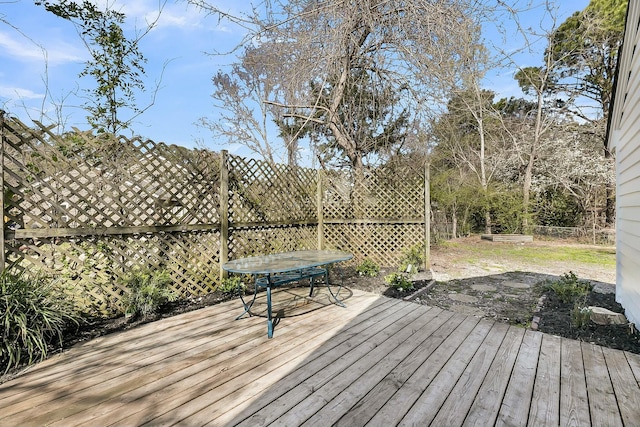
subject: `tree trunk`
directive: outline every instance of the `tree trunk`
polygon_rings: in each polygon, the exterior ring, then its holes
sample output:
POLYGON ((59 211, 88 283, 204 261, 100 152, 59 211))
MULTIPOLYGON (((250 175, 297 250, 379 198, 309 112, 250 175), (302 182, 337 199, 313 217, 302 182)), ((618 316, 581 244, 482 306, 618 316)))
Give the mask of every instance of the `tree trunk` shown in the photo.
MULTIPOLYGON (((484 111, 482 107, 482 97, 478 85, 475 85, 475 89, 479 108, 477 113, 473 113, 478 125, 478 132, 480 144, 479 160, 480 174, 480 183, 484 193, 486 204, 488 201, 488 182, 486 168, 486 140, 484 128, 484 111)), ((485 210, 485 234, 492 234, 491 215, 490 210, 487 203, 485 210)))
POLYGON ((487 207, 485 211, 485 234, 492 234, 492 230, 491 217, 490 211, 488 207, 487 207))
POLYGON ((457 214, 455 210, 454 210, 452 214, 452 236, 454 239, 458 237, 457 228, 457 214))
POLYGON ((542 123, 543 119, 542 115, 544 106, 544 94, 542 89, 537 89, 537 104, 534 136, 529 154, 529 156, 525 171, 523 183, 523 208, 522 229, 522 233, 527 233, 528 227, 528 218, 533 171, 535 162, 537 157, 538 149, 542 135, 542 123))
MULTIPOLYGON (((605 188, 606 205, 605 208, 605 226, 609 228, 613 228, 615 224, 615 218, 616 214, 615 207, 615 188, 608 184, 605 188)), ((606 161, 610 161, 612 155, 609 149, 605 146, 604 156, 606 161)))
POLYGON ((530 196, 534 158, 531 156, 525 170, 525 173, 523 185, 523 219, 522 223, 523 229, 523 233, 526 233, 528 226, 528 216, 530 200, 530 196))

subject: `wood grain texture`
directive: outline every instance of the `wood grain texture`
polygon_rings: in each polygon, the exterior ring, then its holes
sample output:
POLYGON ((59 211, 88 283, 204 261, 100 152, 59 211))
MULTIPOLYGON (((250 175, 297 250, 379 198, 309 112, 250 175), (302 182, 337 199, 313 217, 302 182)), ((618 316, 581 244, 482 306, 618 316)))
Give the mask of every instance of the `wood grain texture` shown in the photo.
POLYGON ((538 363, 535 382, 529 415, 528 426, 532 427, 545 426, 557 426, 560 412, 560 382, 561 360, 561 338, 553 335, 544 335, 542 341, 538 363))
POLYGON ((640 413, 640 393, 638 393, 638 384, 629 363, 625 353, 607 348, 602 348, 615 394, 617 403, 624 425, 639 425, 640 413))
POLYGON ((563 339, 561 343, 561 378, 560 401, 560 424, 564 426, 578 426, 591 425, 591 421, 589 411, 589 404, 586 385, 585 375, 580 342, 572 340, 563 339))
MULTIPOLYGON (((0 385, 0 426, 189 425, 230 426, 281 425, 293 426, 480 425, 540 426, 545 425, 640 425, 639 356, 394 299, 353 291, 344 308, 333 305, 314 307, 297 306, 294 315, 282 318, 274 339, 266 339, 264 317, 253 317, 234 320, 241 308, 236 300, 162 320, 87 342, 39 364, 13 380, 0 385)), ((298 296, 284 293, 293 300, 298 296)))
POLYGON ((496 422, 496 426, 525 426, 527 423, 529 410, 531 403, 543 333, 527 331, 521 344, 513 371, 512 371, 507 389, 503 398, 496 422))
POLYGON ((581 344, 585 373, 591 421, 592 425, 609 426, 613 427, 620 426, 624 426, 618 409, 615 395, 604 356, 602 347, 583 342, 581 344))

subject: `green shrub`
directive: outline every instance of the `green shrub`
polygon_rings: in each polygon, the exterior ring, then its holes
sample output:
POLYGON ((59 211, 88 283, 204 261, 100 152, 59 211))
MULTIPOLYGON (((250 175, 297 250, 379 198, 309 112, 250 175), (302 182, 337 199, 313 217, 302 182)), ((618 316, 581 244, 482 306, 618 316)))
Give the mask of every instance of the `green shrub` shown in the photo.
POLYGON ((363 276, 376 277, 379 273, 380 268, 375 262, 370 259, 366 258, 361 264, 356 267, 356 271, 359 276, 363 276))
POLYGON ((67 328, 73 325, 77 326, 81 317, 73 302, 59 287, 59 282, 42 276, 30 278, 21 273, 17 274, 9 272, 5 269, 0 274, 0 368, 4 366, 4 373, 23 362, 30 363, 44 359, 47 355, 50 345, 62 345, 63 333, 67 328))
MULTIPOLYGON (((492 220, 492 229, 493 233, 498 234, 503 233, 503 234, 526 233, 528 230, 523 230, 523 226, 525 215, 523 211, 523 197, 521 189, 511 188, 508 186, 499 186, 492 189, 489 199, 489 204, 492 220)), ((528 224, 532 222, 531 216, 527 213, 526 215, 528 224)))
POLYGON ((590 282, 578 279, 574 273, 570 271, 570 272, 562 275, 559 280, 554 281, 546 285, 545 288, 554 292, 562 302, 567 303, 573 302, 580 297, 584 297, 592 291, 593 287, 590 282))
POLYGON ((125 313, 135 316, 140 315, 146 317, 156 312, 161 305, 169 301, 176 301, 177 295, 168 286, 173 282, 168 272, 164 270, 160 271, 153 271, 146 269, 135 271, 124 278, 122 285, 128 289, 128 292, 123 299, 123 303, 125 307, 125 313))
POLYGON ((409 291, 414 289, 413 284, 408 278, 407 273, 392 273, 389 275, 385 276, 384 280, 389 286, 401 291, 409 291))
POLYGON ((218 290, 226 294, 233 294, 237 292, 242 292, 245 290, 245 286, 242 281, 240 276, 234 276, 232 277, 224 278, 220 284, 217 289, 218 290))
POLYGON ((401 272, 405 272, 413 274, 417 272, 419 267, 424 264, 425 256, 425 242, 414 245, 403 252, 403 256, 401 260, 400 269, 401 272))

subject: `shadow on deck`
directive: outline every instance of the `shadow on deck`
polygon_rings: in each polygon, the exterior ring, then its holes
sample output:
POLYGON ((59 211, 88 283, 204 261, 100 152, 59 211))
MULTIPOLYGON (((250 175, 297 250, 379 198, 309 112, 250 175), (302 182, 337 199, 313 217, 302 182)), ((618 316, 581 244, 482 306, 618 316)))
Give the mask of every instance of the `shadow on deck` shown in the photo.
POLYGON ((37 365, 24 374, 0 386, 0 425, 176 425, 309 425, 380 426, 403 425, 592 425, 597 426, 640 425, 640 356, 438 309, 357 291, 342 293, 347 309, 329 303, 322 291, 310 301, 302 296, 307 289, 281 292, 274 293, 274 310, 285 315, 277 325, 273 339, 266 339, 266 319, 257 316, 234 320, 242 310, 238 300, 187 313, 85 343, 37 365))

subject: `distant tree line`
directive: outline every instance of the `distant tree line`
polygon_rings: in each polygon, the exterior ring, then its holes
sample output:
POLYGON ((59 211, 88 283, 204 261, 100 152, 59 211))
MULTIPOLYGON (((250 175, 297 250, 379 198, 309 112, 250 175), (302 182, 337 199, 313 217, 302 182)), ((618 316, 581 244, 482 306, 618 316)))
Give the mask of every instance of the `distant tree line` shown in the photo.
MULTIPOLYGON (((606 146, 605 134, 618 51, 624 33, 625 0, 594 0, 583 10, 558 23, 555 3, 541 2, 545 18, 535 30, 520 23, 522 11, 493 2, 451 1, 422 1, 404 2, 331 0, 320 2, 296 0, 268 3, 264 10, 240 17, 226 17, 254 29, 238 49, 238 62, 228 71, 220 70, 213 80, 216 105, 225 115, 225 122, 202 120, 219 137, 242 142, 257 154, 273 162, 277 144, 266 128, 275 122, 289 163, 296 164, 301 140, 307 140, 322 167, 348 167, 358 177, 365 168, 401 159, 431 163, 433 207, 450 220, 457 234, 472 232, 529 232, 534 225, 613 227, 615 220, 613 155, 606 146), (482 25, 495 24, 506 15, 525 42, 521 50, 531 49, 534 42, 547 44, 538 66, 520 67, 514 53, 482 44, 482 25), (482 86, 488 72, 508 68, 525 96, 499 99, 493 89, 482 86), (250 106, 258 107, 264 120, 256 121, 250 106)), ((222 13, 212 4, 196 0, 196 5, 211 13, 222 13)))
MULTIPOLYGON (((322 168, 345 168, 353 172, 356 182, 364 177, 367 168, 399 162, 431 165, 432 206, 454 224, 456 234, 471 232, 528 232, 533 225, 577 226, 588 224, 611 228, 615 221, 613 154, 606 147, 605 135, 618 52, 623 38, 626 0, 594 0, 560 24, 555 2, 543 1, 534 7, 544 8, 544 19, 534 30, 519 22, 526 11, 497 1, 451 0, 386 1, 382 0, 277 0, 260 3, 248 13, 233 15, 204 0, 187 0, 203 12, 240 25, 247 34, 235 50, 237 61, 212 75, 213 97, 218 119, 203 117, 200 123, 211 130, 218 141, 244 144, 252 153, 272 163, 282 159, 292 165, 298 164, 304 148, 309 150, 322 168), (487 45, 482 33, 488 24, 507 32, 507 22, 519 32, 523 51, 542 41, 546 47, 537 66, 520 67, 516 53, 487 45), (484 86, 488 72, 510 70, 524 96, 499 99, 494 89, 484 86)), ((122 28, 126 15, 85 1, 38 1, 48 11, 73 23, 91 55, 79 77, 92 77, 97 85, 87 91, 86 116, 95 131, 115 133, 127 128, 148 107, 140 108, 134 95, 145 89, 143 82, 145 60, 138 43, 156 24, 128 38, 122 28)))

